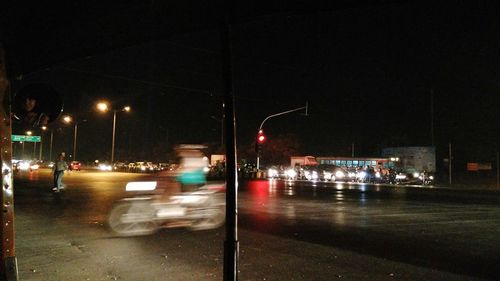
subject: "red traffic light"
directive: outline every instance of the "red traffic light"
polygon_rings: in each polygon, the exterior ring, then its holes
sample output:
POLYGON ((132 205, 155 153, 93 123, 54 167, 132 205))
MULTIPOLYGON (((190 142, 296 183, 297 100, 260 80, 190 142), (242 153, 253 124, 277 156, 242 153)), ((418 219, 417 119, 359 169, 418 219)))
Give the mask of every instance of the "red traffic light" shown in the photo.
POLYGON ((264 134, 262 130, 259 130, 257 137, 257 141, 259 144, 263 144, 266 140, 266 136, 264 134))

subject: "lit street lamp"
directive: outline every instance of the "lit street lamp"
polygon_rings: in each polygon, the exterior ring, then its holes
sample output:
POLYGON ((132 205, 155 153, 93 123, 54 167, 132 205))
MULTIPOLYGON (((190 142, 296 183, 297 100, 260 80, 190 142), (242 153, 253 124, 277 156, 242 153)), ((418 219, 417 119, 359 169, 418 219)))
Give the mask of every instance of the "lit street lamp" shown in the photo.
MULTIPOLYGON (((119 112, 130 112, 131 108, 130 106, 124 106, 122 109, 118 110, 112 110, 113 112, 113 122, 112 139, 111 158, 111 162, 110 164, 112 165, 114 161, 115 142, 116 128, 116 113, 119 112)), ((99 102, 97 105, 97 109, 102 112, 106 112, 110 110, 110 106, 105 102, 99 102)))

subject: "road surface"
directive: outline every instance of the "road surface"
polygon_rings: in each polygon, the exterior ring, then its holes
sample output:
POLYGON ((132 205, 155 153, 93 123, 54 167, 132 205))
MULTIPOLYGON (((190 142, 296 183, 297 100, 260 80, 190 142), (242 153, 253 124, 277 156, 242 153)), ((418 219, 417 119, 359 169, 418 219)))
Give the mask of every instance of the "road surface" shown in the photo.
MULTIPOLYGON (((366 185, 255 180, 240 182, 238 201, 239 207, 239 239, 240 245, 239 280, 499 280, 500 248, 500 193, 495 191, 394 187, 366 185)), ((41 170, 30 173, 20 173, 15 180, 16 244, 20 280, 222 280, 224 228, 214 230, 193 232, 183 228, 165 229, 146 237, 119 238, 112 234, 106 224, 107 213, 115 201, 125 196, 124 187, 128 181, 144 179, 150 175, 88 171, 70 172, 64 179, 68 189, 60 196, 55 196, 49 191, 52 186, 49 171, 41 170)))

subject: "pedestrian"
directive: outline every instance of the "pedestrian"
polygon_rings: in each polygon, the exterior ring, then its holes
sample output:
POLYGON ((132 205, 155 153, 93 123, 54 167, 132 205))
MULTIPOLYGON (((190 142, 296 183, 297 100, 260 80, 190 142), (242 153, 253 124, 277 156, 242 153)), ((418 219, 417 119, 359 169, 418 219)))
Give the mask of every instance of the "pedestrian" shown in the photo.
POLYGON ((55 192, 58 192, 63 189, 64 189, 64 187, 62 183, 62 178, 64 174, 64 171, 68 169, 68 166, 64 159, 65 157, 65 153, 61 152, 58 156, 55 163, 53 168, 54 178, 54 187, 51 189, 55 192))

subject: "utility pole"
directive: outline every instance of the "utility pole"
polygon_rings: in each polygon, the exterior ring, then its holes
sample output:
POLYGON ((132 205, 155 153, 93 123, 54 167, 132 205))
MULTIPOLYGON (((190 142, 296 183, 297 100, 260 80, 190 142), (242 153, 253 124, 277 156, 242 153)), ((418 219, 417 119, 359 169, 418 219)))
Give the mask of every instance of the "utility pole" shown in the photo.
POLYGON ((40 162, 42 159, 43 141, 42 143, 43 140, 43 136, 41 136, 40 138, 40 142, 39 157, 40 162))
POLYGON ((496 167, 497 165, 497 179, 496 184, 497 188, 500 188, 500 166, 499 153, 497 150, 496 161, 497 159, 496 167))
POLYGON ((431 145, 433 148, 435 144, 434 129, 434 91, 432 88, 430 91, 430 108, 431 132, 431 145))
POLYGON ((76 159, 76 154, 77 138, 77 133, 78 123, 79 122, 75 121, 74 130, 74 135, 73 152, 73 161, 76 161, 77 157, 76 159))
POLYGON ((450 141, 449 146, 449 159, 448 163, 449 169, 449 184, 451 187, 452 183, 452 145, 450 141))
POLYGON ((236 136, 235 132, 236 122, 234 108, 233 62, 232 61, 232 29, 229 16, 232 15, 232 2, 225 0, 225 19, 221 26, 222 46, 222 62, 224 82, 224 101, 225 109, 224 114, 225 118, 226 154, 226 220, 224 248, 223 281, 238 281, 239 254, 238 227, 238 209, 237 198, 238 188, 236 146, 236 136))
POLYGON ((49 155, 49 162, 52 161, 52 155, 53 139, 53 130, 51 130, 50 142, 49 155))

